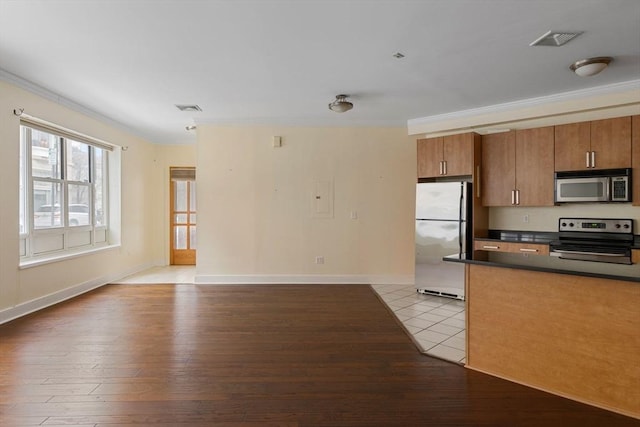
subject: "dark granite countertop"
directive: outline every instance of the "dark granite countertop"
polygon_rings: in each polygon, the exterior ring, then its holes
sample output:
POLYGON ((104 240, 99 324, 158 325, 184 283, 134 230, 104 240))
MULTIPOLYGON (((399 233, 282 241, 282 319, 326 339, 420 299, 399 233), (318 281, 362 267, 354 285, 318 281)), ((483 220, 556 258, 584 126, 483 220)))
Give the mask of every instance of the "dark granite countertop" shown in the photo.
POLYGON ((545 267, 536 265, 531 265, 513 262, 505 262, 485 261, 465 259, 467 258, 456 256, 443 257, 444 261, 488 266, 504 268, 518 269, 558 274, 565 274, 586 277, 590 277, 613 280, 636 282, 640 283, 640 275, 632 276, 613 274, 607 274, 583 271, 579 271, 570 269, 545 267))
POLYGON ((558 239, 558 232, 540 232, 524 231, 502 230, 489 230, 488 237, 487 239, 514 242, 540 243, 542 244, 551 242, 558 239))

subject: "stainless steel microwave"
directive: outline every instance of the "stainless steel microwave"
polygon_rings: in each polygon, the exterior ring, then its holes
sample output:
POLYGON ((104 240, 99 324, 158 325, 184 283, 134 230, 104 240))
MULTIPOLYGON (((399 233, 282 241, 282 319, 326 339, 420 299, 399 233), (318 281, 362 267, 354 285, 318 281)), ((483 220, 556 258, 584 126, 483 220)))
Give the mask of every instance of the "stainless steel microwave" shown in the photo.
POLYGON ((631 202, 631 169, 611 169, 609 170, 582 171, 568 172, 556 172, 555 177, 555 203, 583 202, 631 202))

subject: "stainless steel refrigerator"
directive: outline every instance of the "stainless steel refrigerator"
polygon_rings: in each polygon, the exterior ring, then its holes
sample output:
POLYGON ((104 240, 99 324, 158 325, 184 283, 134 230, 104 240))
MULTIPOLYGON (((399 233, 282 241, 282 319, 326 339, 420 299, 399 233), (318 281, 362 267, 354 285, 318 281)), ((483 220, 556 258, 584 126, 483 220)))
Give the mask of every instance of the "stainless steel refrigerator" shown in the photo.
POLYGON ((443 261, 443 257, 462 258, 471 253, 471 204, 472 191, 470 182, 451 182, 418 183, 416 194, 416 232, 415 236, 416 250, 416 273, 415 282, 418 293, 448 297, 463 300, 465 299, 464 276, 464 264, 443 261))

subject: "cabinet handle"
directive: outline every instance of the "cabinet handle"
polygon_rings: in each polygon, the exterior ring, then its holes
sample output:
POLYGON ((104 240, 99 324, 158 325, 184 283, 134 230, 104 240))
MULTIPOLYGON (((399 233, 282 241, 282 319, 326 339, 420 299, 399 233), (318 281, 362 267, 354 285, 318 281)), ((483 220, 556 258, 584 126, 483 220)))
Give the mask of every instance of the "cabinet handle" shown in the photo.
POLYGON ((595 156, 596 152, 594 151, 592 151, 591 154, 591 167, 594 168, 596 167, 596 160, 595 156))
POLYGON ((590 168, 591 167, 590 164, 590 152, 586 152, 586 168, 590 168))
POLYGON ((511 205, 515 205, 515 190, 511 190, 511 205))
POLYGON ((447 160, 443 161, 443 174, 446 175, 447 175, 447 161, 445 161, 447 160))
POLYGON ((520 248, 519 251, 524 252, 529 252, 536 253, 540 251, 538 249, 528 248, 520 248))
POLYGON ((441 160, 439 163, 439 175, 443 175, 443 163, 441 160))
POLYGON ((499 246, 491 245, 483 245, 483 249, 500 249, 500 247, 499 246))
POLYGON ((515 190, 516 200, 515 198, 516 202, 515 204, 517 205, 520 205, 520 192, 519 190, 515 190))

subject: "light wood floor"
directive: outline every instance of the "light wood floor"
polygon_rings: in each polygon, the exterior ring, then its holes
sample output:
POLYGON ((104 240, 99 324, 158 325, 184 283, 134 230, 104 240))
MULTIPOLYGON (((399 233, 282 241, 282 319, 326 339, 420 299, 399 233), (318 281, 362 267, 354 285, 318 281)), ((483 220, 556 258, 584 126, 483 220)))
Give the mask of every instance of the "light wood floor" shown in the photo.
POLYGON ((420 354, 393 316, 368 285, 199 286, 195 285, 109 285, 64 303, 0 326, 0 426, 46 425, 105 426, 451 426, 609 426, 638 425, 637 421, 492 377, 420 354))

